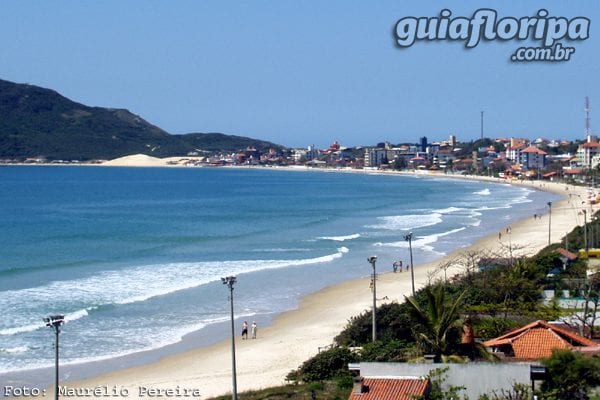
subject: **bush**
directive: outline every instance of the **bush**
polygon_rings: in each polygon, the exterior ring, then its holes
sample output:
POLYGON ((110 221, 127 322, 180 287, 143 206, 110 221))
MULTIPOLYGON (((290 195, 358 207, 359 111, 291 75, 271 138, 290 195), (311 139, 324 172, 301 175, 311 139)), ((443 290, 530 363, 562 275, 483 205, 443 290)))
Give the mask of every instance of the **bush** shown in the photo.
POLYGON ((313 382, 326 380, 345 375, 349 375, 348 363, 354 362, 358 360, 358 356, 346 347, 334 347, 334 348, 321 352, 303 363, 297 370, 291 372, 287 375, 287 379, 299 382, 313 382))
MULTIPOLYGON (((396 340, 413 341, 411 328, 413 324, 406 303, 401 304, 395 303, 389 303, 378 307, 376 312, 377 326, 377 338, 383 341, 396 340)), ((334 339, 337 344, 344 346, 359 346, 369 344, 372 340, 372 312, 366 311, 361 314, 351 318, 344 330, 334 339)))
POLYGON ((600 384, 600 359, 588 356, 568 350, 554 350, 551 357, 542 361, 542 363, 547 369, 548 374, 547 378, 542 385, 542 391, 544 398, 562 400, 584 400, 589 399, 588 393, 591 388, 600 384))
POLYGON ((379 341, 370 343, 365 345, 360 352, 360 361, 365 362, 403 362, 407 361, 415 356, 415 351, 413 345, 410 344, 403 341, 393 340, 387 342, 379 341))
POLYGON ((474 320, 474 329, 476 333, 476 336, 483 340, 486 340, 500 336, 510 330, 520 326, 519 322, 510 319, 499 317, 482 317, 474 320))

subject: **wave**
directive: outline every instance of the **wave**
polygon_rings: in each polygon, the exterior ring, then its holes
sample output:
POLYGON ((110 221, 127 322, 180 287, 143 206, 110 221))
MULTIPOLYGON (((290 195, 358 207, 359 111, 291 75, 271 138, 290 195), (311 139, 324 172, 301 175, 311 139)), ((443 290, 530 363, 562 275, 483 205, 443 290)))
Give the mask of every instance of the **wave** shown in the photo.
POLYGON ((436 225, 442 223, 442 214, 434 212, 430 214, 416 214, 392 216, 386 216, 377 218, 382 222, 379 224, 365 226, 368 228, 374 229, 407 231, 418 228, 436 225))
POLYGON ((6 336, 15 335, 21 333, 33 332, 46 326, 41 322, 39 323, 26 325, 8 328, 0 329, 0 336, 6 336))
POLYGON ((331 262, 340 258, 350 250, 346 247, 339 247, 336 253, 308 259, 276 260, 245 260, 190 263, 175 263, 139 266, 123 270, 105 271, 93 276, 67 281, 55 281, 43 286, 4 292, 0 298, 0 309, 11 310, 11 317, 4 320, 0 324, 8 323, 13 326, 0 326, 0 335, 12 335, 34 331, 46 326, 41 322, 37 322, 39 309, 44 308, 65 313, 65 321, 68 323, 88 316, 91 310, 109 305, 121 305, 144 301, 156 297, 218 281, 222 276, 237 275, 263 270, 284 268, 331 262))
MULTIPOLYGON (((171 344, 179 342, 187 335, 200 330, 209 325, 222 322, 229 321, 229 316, 224 316, 205 319, 205 320, 174 329, 160 331, 164 334, 153 334, 154 340, 152 344, 139 348, 134 348, 100 355, 69 359, 61 358, 61 365, 75 365, 85 363, 102 361, 125 356, 141 352, 155 350, 171 344)), ((34 369, 51 367, 52 364, 40 359, 39 362, 30 363, 26 366, 0 366, 0 374, 11 372, 20 372, 34 369)), ((4 352, 13 354, 24 353, 32 349, 25 346, 18 346, 18 347, 7 349, 0 348, 0 353, 4 352)), ((254 313, 247 313, 237 316, 237 318, 247 318, 256 314, 254 313)))
POLYGON ((488 196, 491 195, 491 191, 487 188, 482 190, 474 192, 473 193, 473 194, 478 195, 484 196, 488 196))
POLYGON ((345 236, 340 236, 322 237, 318 237, 318 239, 325 240, 338 241, 342 242, 343 241, 356 239, 360 237, 361 237, 361 235, 357 233, 358 234, 353 234, 345 236))
POLYGON ((465 210, 464 208, 460 208, 451 206, 447 208, 434 210, 433 213, 446 214, 457 212, 465 210))
MULTIPOLYGON (((439 238, 457 233, 466 229, 466 227, 462 227, 439 233, 437 233, 425 236, 418 236, 412 240, 412 245, 413 249, 419 249, 425 251, 443 254, 435 251, 431 245, 439 240, 439 238)), ((409 246, 407 241, 403 240, 404 241, 391 242, 385 243, 381 242, 373 244, 376 246, 386 247, 407 248, 407 250, 409 246)))
POLYGON ((18 347, 6 348, 0 348, 0 353, 17 354, 24 353, 28 351, 29 349, 29 347, 25 346, 16 346, 18 347))

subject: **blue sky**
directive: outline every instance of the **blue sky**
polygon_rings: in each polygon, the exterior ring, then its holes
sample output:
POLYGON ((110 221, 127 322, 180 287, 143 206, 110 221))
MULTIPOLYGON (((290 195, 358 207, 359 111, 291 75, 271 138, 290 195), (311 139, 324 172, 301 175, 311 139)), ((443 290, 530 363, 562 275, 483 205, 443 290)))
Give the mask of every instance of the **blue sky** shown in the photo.
POLYGON ((600 90, 600 2, 596 1, 350 1, 299 1, 281 0, 259 1, 18 1, 4 0, 0 8, 0 78, 51 88, 72 99, 87 105, 126 108, 171 133, 218 132, 260 138, 288 146, 316 145, 323 147, 336 140, 347 146, 369 145, 379 142, 416 142, 421 135, 437 141, 454 133, 462 142, 480 137, 480 111, 485 110, 485 136, 580 139, 584 134, 584 97, 589 95, 592 108, 592 131, 600 132, 600 90), (403 17, 435 17, 446 7, 455 16, 471 16, 479 7, 496 9, 500 18, 534 16, 541 7, 548 10, 550 16, 573 18, 583 15, 591 20, 588 40, 561 42, 577 50, 570 61, 559 63, 537 62, 516 64, 508 59, 520 45, 540 46, 538 42, 486 41, 467 51, 462 43, 446 41, 419 42, 407 49, 395 48, 392 33, 395 23, 403 17))

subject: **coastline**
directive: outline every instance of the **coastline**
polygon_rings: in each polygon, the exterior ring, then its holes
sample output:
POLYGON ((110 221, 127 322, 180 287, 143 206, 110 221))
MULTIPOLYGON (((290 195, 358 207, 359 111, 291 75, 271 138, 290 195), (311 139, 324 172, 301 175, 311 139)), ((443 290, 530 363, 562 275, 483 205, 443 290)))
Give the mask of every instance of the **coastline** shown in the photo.
MULTIPOLYGON (((317 353, 319 348, 329 345, 351 317, 369 309, 371 294, 369 287, 369 278, 360 278, 328 287, 302 298, 297 309, 278 314, 268 326, 260 328, 257 340, 242 341, 236 338, 237 378, 239 392, 284 384, 286 374, 317 353)), ((89 388, 104 387, 126 389, 131 397, 140 397, 140 388, 173 390, 177 388, 195 390, 203 397, 210 397, 231 392, 231 363, 230 340, 226 339, 214 344, 164 356, 156 361, 107 373, 88 379, 63 383, 69 387, 89 388)), ((511 225, 510 235, 503 235, 501 239, 495 234, 480 239, 470 246, 456 250, 436 261, 421 266, 416 259, 415 284, 418 288, 428 281, 430 272, 436 269, 438 265, 452 261, 465 252, 480 250, 496 251, 506 247, 509 242, 515 254, 532 254, 548 244, 548 214, 535 221, 525 219, 511 225)), ((342 171, 346 172, 429 176, 433 178, 456 178, 509 184, 552 192, 563 198, 552 206, 552 242, 558 241, 564 234, 582 222, 578 216, 582 205, 580 201, 571 201, 567 194, 583 197, 587 195, 584 187, 576 187, 550 182, 508 182, 494 178, 474 176, 450 176, 443 174, 422 174, 375 171, 342 171)), ((379 275, 378 294, 392 301, 403 301, 403 295, 409 295, 411 290, 410 273, 395 274, 387 272, 379 275)), ((460 269, 454 265, 447 272, 448 276, 459 273, 460 269)), ((52 393, 53 389, 47 389, 48 396, 52 393)), ((305 171, 310 169, 288 168, 305 171)))

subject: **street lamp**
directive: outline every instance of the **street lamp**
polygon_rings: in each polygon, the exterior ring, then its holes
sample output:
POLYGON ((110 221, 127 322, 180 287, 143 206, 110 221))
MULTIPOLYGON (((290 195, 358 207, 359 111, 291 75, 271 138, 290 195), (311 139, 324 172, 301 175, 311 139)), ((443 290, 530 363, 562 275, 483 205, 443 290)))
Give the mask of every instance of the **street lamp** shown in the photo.
POLYGON ((589 246, 588 248, 587 229, 587 212, 584 208, 583 210, 584 218, 584 238, 585 246, 586 256, 588 256, 589 246))
POLYGON ((372 322, 372 341, 375 342, 376 340, 376 264, 377 256, 372 256, 367 258, 367 261, 371 264, 373 269, 372 282, 373 301, 372 322))
POLYGON ((548 246, 550 246, 551 242, 551 212, 552 202, 548 202, 547 204, 549 208, 549 218, 548 235, 548 246))
POLYGON ((64 315, 53 315, 42 319, 48 328, 49 327, 53 328, 55 335, 55 394, 55 400, 58 400, 59 396, 59 339, 60 327, 64 322, 64 315))
POLYGON ((404 236, 404 241, 408 241, 409 245, 410 261, 410 269, 411 275, 412 289, 412 293, 413 297, 415 296, 415 292, 414 273, 413 254, 412 251, 412 240, 413 234, 411 231, 410 233, 404 236))
POLYGON ((236 282, 236 276, 230 276, 221 278, 222 284, 227 285, 230 291, 230 303, 231 325, 231 339, 232 361, 232 399, 237 400, 237 391, 236 370, 235 347, 235 336, 234 319, 233 296, 233 287, 236 282))

